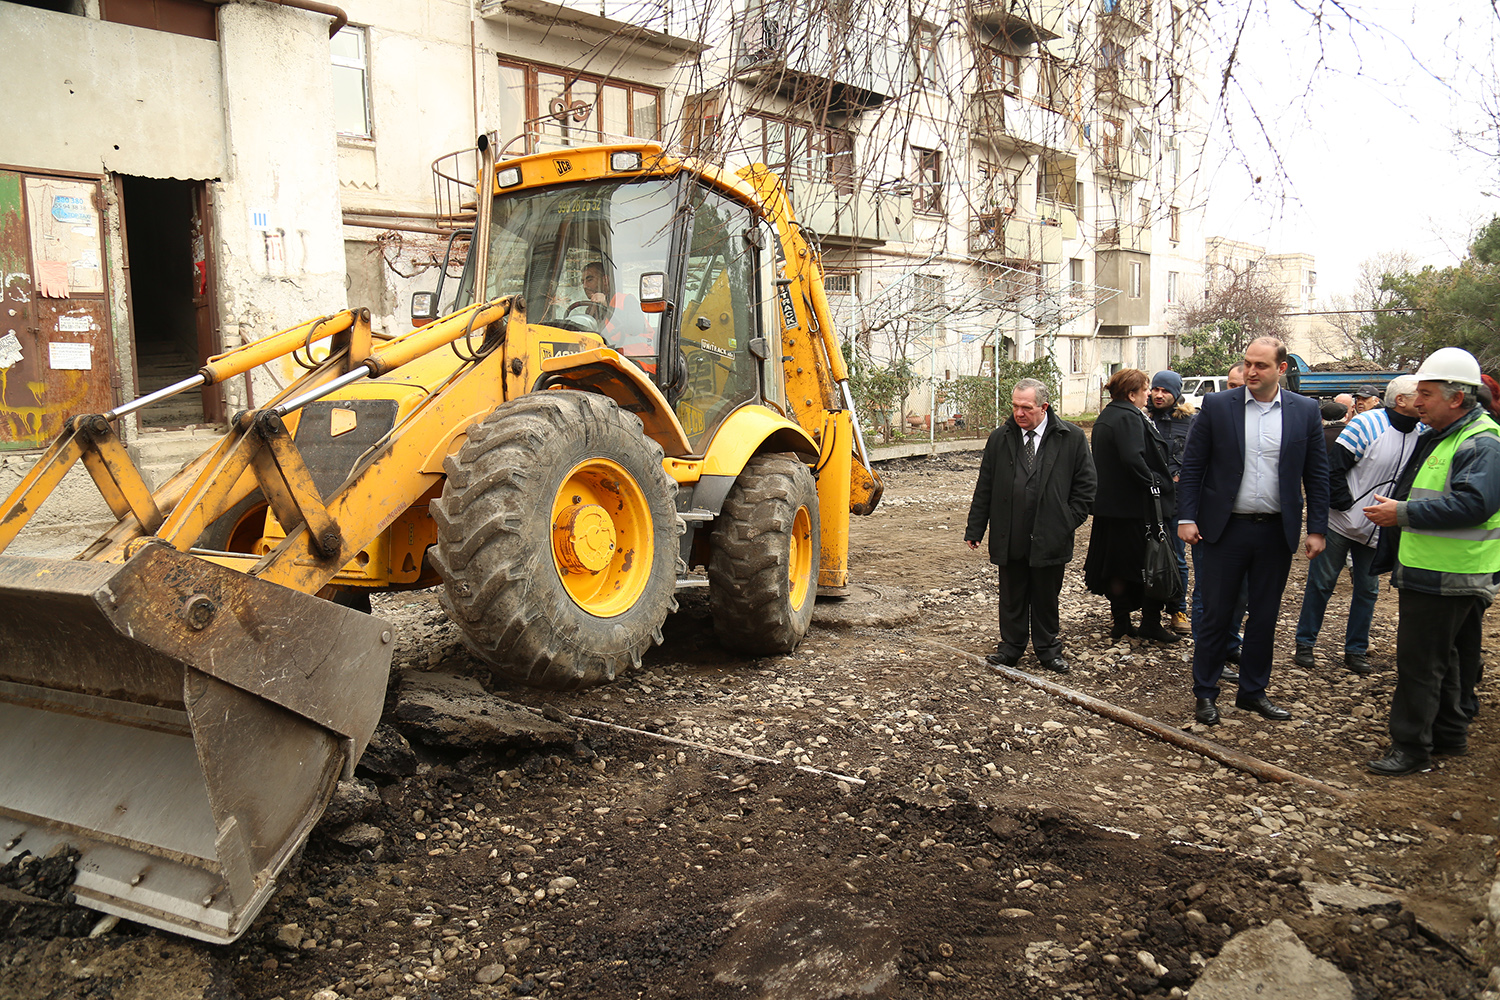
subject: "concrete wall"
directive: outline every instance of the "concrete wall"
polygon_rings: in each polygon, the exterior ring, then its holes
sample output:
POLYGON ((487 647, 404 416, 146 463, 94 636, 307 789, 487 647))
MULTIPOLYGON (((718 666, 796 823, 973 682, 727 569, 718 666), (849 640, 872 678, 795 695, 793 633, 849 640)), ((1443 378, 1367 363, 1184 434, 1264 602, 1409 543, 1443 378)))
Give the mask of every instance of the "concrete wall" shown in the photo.
POLYGON ((0 2, 0 39, 4 40, 4 57, 0 59, 0 93, 5 95, 4 127, 0 129, 0 163, 94 174, 111 172, 158 178, 207 179, 222 175, 226 161, 219 48, 214 42, 0 2))
MULTIPOLYGON (((339 196, 327 17, 272 4, 232 3, 219 8, 224 110, 232 153, 221 183, 216 185, 220 318, 226 348, 252 340, 346 306, 344 250, 339 196)), ((287 360, 275 375, 257 374, 254 401, 260 404, 297 372, 287 360)), ((247 404, 238 378, 225 387, 230 410, 247 404)))

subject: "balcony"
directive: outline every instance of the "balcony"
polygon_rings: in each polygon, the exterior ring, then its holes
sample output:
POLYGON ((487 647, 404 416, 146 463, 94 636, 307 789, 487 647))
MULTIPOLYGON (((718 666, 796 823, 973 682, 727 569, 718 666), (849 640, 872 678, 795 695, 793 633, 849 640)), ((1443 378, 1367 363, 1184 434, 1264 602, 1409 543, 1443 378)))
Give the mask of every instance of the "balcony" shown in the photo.
POLYGON ((1052 109, 1002 91, 988 90, 968 95, 965 108, 965 124, 975 140, 988 142, 1000 148, 1011 148, 1030 152, 1045 150, 1076 154, 1078 146, 1078 128, 1072 120, 1052 109))
POLYGON ((969 253, 991 262, 1010 261, 1060 263, 1062 259, 1063 225, 1036 219, 1021 219, 1004 210, 972 216, 968 239, 969 253))
POLYGON ((1134 36, 1146 33, 1151 28, 1151 0, 1099 0, 1099 24, 1104 31, 1120 36, 1134 36))
POLYGON ((1095 87, 1100 103, 1106 103, 1121 107, 1143 107, 1151 102, 1150 83, 1137 73, 1121 67, 1101 67, 1095 71, 1095 87))
POLYGON ((1015 45, 1025 45, 1059 39, 1064 35, 1066 0, 970 0, 968 7, 969 15, 974 24, 987 28, 1015 45))
POLYGON ((1149 254, 1152 249, 1152 232, 1149 225, 1122 220, 1102 220, 1097 241, 1097 248, 1101 250, 1110 249, 1126 250, 1149 254))
POLYGON ((582 0, 569 0, 561 3, 550 0, 481 0, 478 7, 479 17, 496 22, 524 21, 545 24, 567 24, 592 32, 613 46, 627 46, 630 53, 654 62, 671 65, 701 54, 712 46, 693 37, 697 29, 686 17, 655 13, 644 16, 642 5, 624 0, 586 3, 582 0))
POLYGON ((831 182, 793 178, 788 182, 789 196, 797 219, 802 226, 815 233, 824 245, 874 246, 889 242, 910 242, 913 238, 913 212, 911 196, 862 188, 842 189, 831 182))
POLYGON ((769 0, 762 7, 748 11, 735 58, 734 74, 741 82, 794 100, 816 95, 820 108, 826 101, 829 111, 857 111, 875 108, 894 97, 906 73, 902 49, 883 35, 863 26, 839 21, 828 16, 826 8, 803 0, 769 0))
POLYGON ((1151 165, 1150 155, 1142 151, 1111 144, 1106 144, 1099 148, 1095 166, 1095 172, 1108 176, 1129 180, 1142 180, 1150 177, 1151 165))

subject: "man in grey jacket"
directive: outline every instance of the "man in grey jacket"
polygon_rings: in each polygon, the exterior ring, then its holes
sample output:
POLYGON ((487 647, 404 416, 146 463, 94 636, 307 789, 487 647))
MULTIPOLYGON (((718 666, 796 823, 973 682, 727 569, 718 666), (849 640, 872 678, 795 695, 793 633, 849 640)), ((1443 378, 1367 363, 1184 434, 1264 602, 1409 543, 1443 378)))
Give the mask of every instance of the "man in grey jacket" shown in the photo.
POLYGON ((1082 430, 1050 413, 1048 388, 1037 379, 1018 380, 1011 396, 1012 418, 991 433, 985 448, 964 535, 968 548, 976 550, 988 527, 990 561, 999 567, 999 621, 1001 640, 989 661, 998 665, 1016 666, 1030 639, 1042 668, 1059 673, 1068 673, 1059 635, 1059 602, 1064 569, 1073 554, 1075 531, 1090 514, 1096 490, 1096 476, 1086 435, 1082 430))

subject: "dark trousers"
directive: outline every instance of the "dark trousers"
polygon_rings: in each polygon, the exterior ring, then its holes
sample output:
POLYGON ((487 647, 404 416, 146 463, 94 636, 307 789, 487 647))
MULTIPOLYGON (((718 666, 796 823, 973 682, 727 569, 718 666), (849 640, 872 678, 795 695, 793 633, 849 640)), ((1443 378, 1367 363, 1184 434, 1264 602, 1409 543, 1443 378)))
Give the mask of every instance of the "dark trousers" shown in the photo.
POLYGON ((999 586, 999 624, 1001 639, 998 648, 1000 655, 1010 659, 1018 659, 1024 653, 1030 638, 1038 658, 1043 660, 1061 657, 1059 606, 1065 565, 1031 566, 1024 560, 1013 560, 998 566, 999 586))
POLYGON ((1460 706, 1466 717, 1471 720, 1478 715, 1479 703, 1476 689, 1483 676, 1482 641, 1482 622, 1486 607, 1482 602, 1477 602, 1464 621, 1455 642, 1458 653, 1461 685, 1460 706))
POLYGON ((1230 641, 1231 625, 1242 581, 1248 583, 1248 599, 1240 665, 1239 699, 1248 699, 1263 694, 1269 682, 1276 624, 1292 558, 1279 518, 1254 521, 1231 517, 1218 542, 1200 541, 1208 571, 1198 577, 1203 599, 1202 633, 1194 637, 1193 682, 1195 698, 1218 698, 1220 679, 1230 641))
POLYGON ((1471 596, 1440 596, 1400 588, 1397 645, 1397 681, 1392 697, 1389 730, 1393 747, 1425 760, 1434 746, 1457 747, 1467 744, 1468 718, 1459 705, 1462 683, 1457 640, 1470 615, 1483 605, 1479 598, 1471 596))

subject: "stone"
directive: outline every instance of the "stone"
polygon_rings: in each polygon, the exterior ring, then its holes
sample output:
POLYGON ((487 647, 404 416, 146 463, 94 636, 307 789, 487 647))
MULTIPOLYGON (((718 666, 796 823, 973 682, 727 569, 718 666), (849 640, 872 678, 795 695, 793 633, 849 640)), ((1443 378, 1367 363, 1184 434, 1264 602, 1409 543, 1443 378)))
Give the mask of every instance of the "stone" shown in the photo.
POLYGON ((1245 931, 1232 938, 1214 959, 1209 961, 1190 991, 1193 1000, 1353 1000, 1355 994, 1349 978, 1332 964, 1313 955, 1284 922, 1278 919, 1265 926, 1245 931))
POLYGON ((1398 903, 1398 899, 1390 894, 1362 888, 1347 884, 1338 884, 1315 882, 1306 882, 1303 886, 1309 897, 1314 915, 1322 914, 1325 907, 1332 906, 1355 911, 1373 907, 1385 906, 1398 903))
POLYGON ((492 984, 500 980, 505 974, 505 966, 498 964, 489 964, 478 970, 475 975, 475 979, 479 984, 486 985, 492 984))
POLYGON ((1003 919, 1022 919, 1034 916, 1033 911, 1017 907, 1004 908, 999 911, 998 916, 1003 919))
POLYGON ((849 588, 850 593, 845 598, 820 600, 814 607, 812 622, 827 628, 897 628, 914 624, 920 614, 918 602, 909 592, 901 588, 882 585, 852 584, 849 588))
POLYGON ((383 841, 384 835, 383 831, 379 828, 367 823, 353 823, 333 834, 333 839, 339 843, 355 849, 375 847, 383 841))
POLYGON ((901 935, 895 923, 883 912, 862 906, 852 899, 803 898, 778 888, 769 894, 738 898, 731 908, 738 914, 738 925, 708 963, 716 982, 728 986, 753 987, 760 996, 828 1000, 839 997, 893 996, 901 950, 901 935))
POLYGON ((402 677, 394 718, 396 725, 411 737, 429 745, 468 750, 497 746, 517 747, 572 746, 579 738, 574 728, 547 720, 537 713, 489 694, 476 679, 454 674, 407 671, 402 677))
POLYGON ((300 948, 304 935, 299 925, 295 923, 280 925, 276 933, 276 941, 285 948, 296 949, 300 948))
POLYGON ((357 766, 357 772, 379 778, 411 777, 417 773, 418 761, 407 739, 388 723, 381 723, 375 730, 357 766))
POLYGON ((367 782, 356 779, 348 781, 339 781, 320 822, 330 828, 346 825, 364 819, 383 804, 375 787, 367 782))
POLYGON ((528 949, 531 945, 530 939, 526 937, 516 937, 507 940, 502 943, 501 948, 508 959, 513 959, 528 949))
POLYGON ((548 890, 557 893, 561 893, 576 887, 578 880, 570 876, 562 876, 550 880, 548 884, 548 890))

